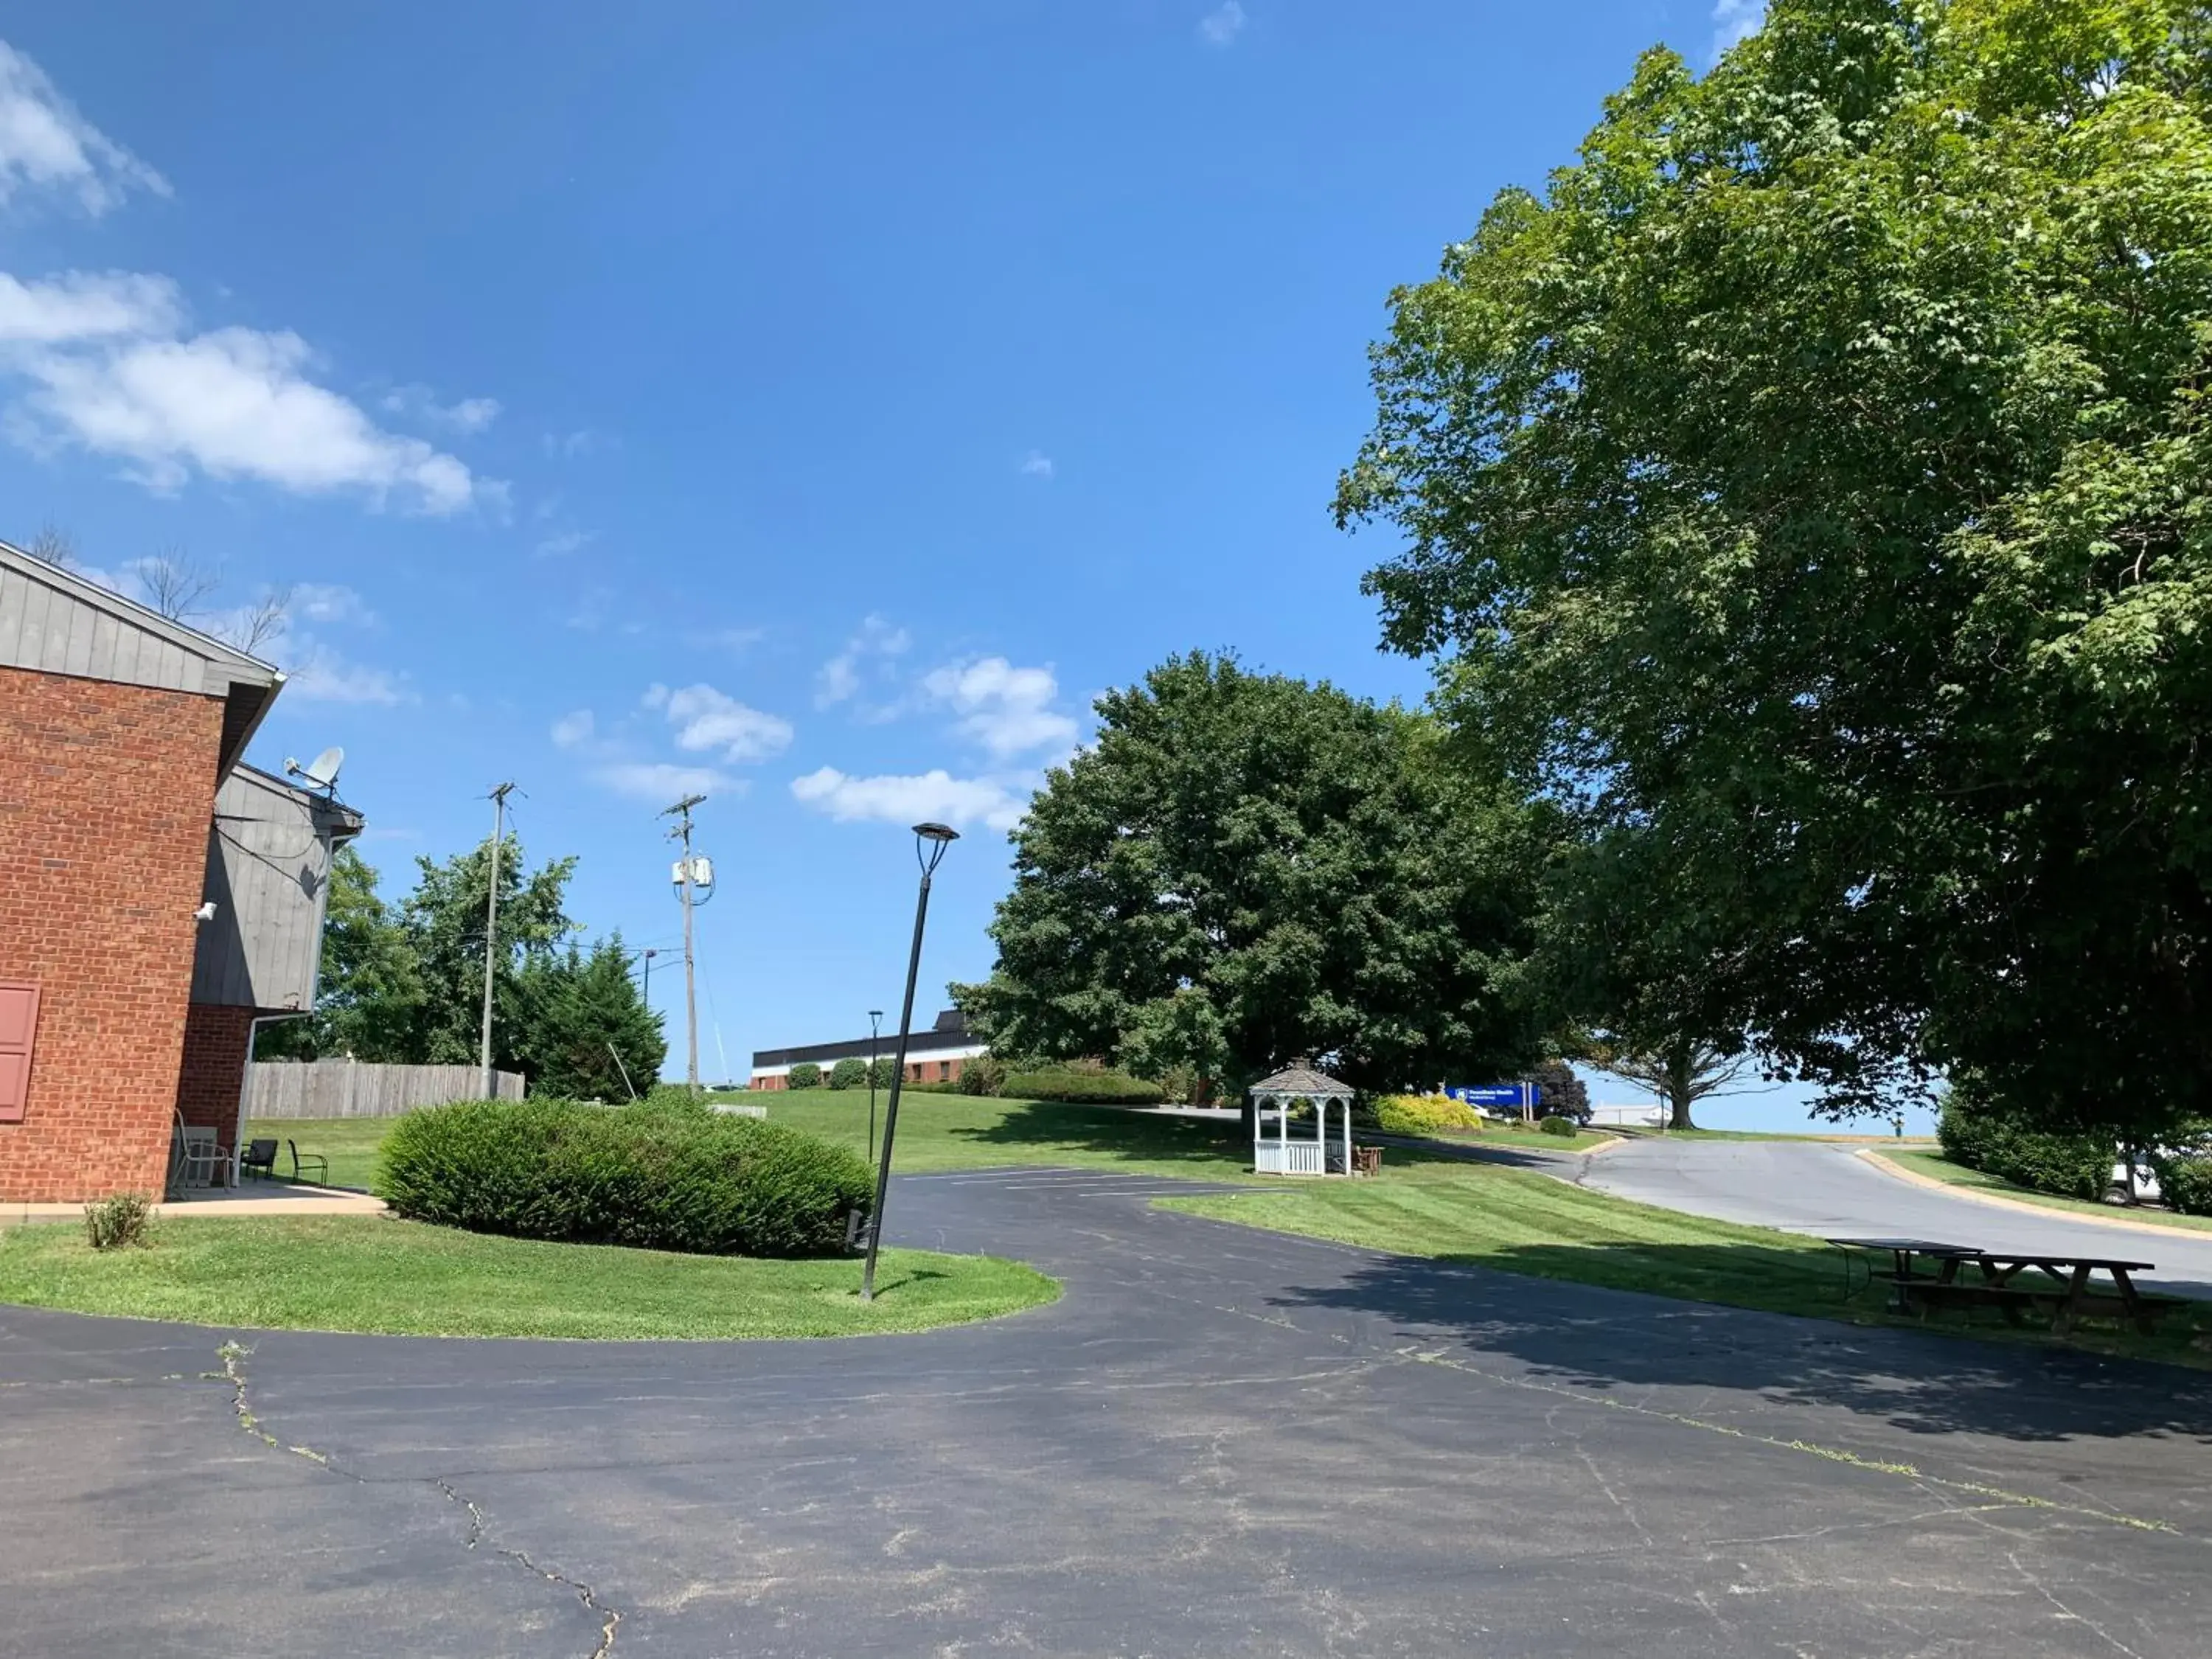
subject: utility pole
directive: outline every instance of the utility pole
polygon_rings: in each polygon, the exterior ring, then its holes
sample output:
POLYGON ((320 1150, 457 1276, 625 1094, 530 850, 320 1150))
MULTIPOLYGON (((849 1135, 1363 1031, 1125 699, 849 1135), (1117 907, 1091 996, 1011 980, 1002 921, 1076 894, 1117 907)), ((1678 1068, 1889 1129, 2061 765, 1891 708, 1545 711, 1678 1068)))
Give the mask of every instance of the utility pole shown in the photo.
POLYGON ((660 815, 677 817, 677 825, 669 832, 671 839, 679 842, 683 852, 678 866, 680 895, 684 921, 684 956, 686 992, 687 1039, 687 1085, 695 1096, 700 1090, 696 1006, 691 836, 691 809, 705 801, 704 794, 695 793, 684 798, 660 815))
POLYGON ((516 786, 510 781, 497 785, 489 793, 495 805, 495 832, 489 848, 484 972, 480 1045, 480 1064, 484 1098, 497 1097, 492 1058, 493 997, 496 946, 496 920, 500 877, 500 859, 503 842, 505 800, 516 786))

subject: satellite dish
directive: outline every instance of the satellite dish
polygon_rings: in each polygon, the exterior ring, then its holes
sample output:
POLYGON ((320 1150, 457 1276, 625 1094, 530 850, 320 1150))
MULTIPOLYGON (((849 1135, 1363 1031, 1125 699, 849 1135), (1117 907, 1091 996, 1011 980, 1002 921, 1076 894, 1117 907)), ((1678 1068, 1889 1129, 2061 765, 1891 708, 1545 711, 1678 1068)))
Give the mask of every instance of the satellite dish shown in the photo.
POLYGON ((334 788, 344 758, 343 748, 334 746, 324 750, 305 767, 289 758, 284 765, 287 773, 298 777, 310 787, 327 792, 334 788))

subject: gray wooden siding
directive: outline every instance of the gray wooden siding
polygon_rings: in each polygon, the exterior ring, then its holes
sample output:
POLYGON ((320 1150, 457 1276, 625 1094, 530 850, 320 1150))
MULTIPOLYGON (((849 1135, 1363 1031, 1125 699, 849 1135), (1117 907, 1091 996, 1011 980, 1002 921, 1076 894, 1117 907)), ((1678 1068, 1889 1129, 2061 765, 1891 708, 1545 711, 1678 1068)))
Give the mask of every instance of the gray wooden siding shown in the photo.
POLYGON ((13 568, 0 565, 0 665, 194 693, 226 692, 234 676, 182 646, 13 568), (220 684, 210 684, 211 672, 220 676, 220 684))
POLYGON ((333 835, 351 815, 251 769, 240 767, 218 790, 203 896, 216 905, 216 916, 198 927, 191 1000, 196 1002, 280 1011, 310 1009, 315 998, 333 835))
MULTIPOLYGON (((482 1073, 474 1066, 415 1066, 357 1063, 346 1059, 309 1062, 253 1062, 249 1068, 247 1119, 387 1117, 422 1107, 482 1097, 482 1073)), ((494 1073, 499 1098, 521 1099, 525 1089, 521 1073, 494 1073)))

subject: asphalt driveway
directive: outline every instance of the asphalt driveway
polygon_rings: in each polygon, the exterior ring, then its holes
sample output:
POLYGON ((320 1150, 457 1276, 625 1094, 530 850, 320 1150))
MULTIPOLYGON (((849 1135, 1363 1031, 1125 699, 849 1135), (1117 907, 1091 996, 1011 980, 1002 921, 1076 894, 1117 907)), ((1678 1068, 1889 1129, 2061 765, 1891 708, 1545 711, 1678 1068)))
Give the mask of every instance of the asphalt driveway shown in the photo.
POLYGON ((1150 1210, 1167 1181, 1030 1170, 902 1179, 891 1231, 906 1242, 1024 1255, 1066 1279, 1061 1303, 994 1324, 908 1338, 744 1345, 513 1343, 260 1334, 226 1375, 222 1333, 0 1308, 0 1568, 12 1651, 52 1658, 175 1655, 2128 1655, 2161 1659, 2203 1652, 2212 1534, 2212 1386, 2197 1374, 1723 1310, 1396 1259, 1150 1210))
POLYGON ((2174 1292, 2212 1297, 2212 1234, 2114 1226, 2075 1218, 2061 1210, 2033 1211, 1991 1204, 1901 1180, 1869 1163, 1847 1144, 1814 1141, 1702 1141, 1656 1137, 1628 1141, 1583 1161, 1582 1183, 1612 1194, 1699 1214, 1820 1237, 1868 1236, 1905 1237, 1975 1246, 1997 1251, 2044 1249, 2070 1257, 2104 1257, 2152 1261, 2158 1270, 2140 1278, 2174 1292))

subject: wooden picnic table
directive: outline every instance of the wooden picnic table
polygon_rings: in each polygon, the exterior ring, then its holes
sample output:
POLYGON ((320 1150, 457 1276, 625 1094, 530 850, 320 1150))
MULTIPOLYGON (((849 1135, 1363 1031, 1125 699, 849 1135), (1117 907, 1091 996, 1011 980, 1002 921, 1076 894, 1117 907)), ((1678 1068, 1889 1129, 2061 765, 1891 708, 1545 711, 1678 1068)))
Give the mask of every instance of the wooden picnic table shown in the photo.
POLYGON ((2153 1334, 2159 1320, 2177 1304, 2177 1298, 2143 1295, 2132 1282, 2133 1273, 2154 1270, 2154 1263, 2124 1259, 2063 1256, 2051 1252, 1996 1251, 1923 1240, 1837 1238, 1826 1241, 1849 1252, 1891 1253, 1896 1271, 1879 1276, 1893 1286, 1893 1309, 1924 1313, 1945 1307, 1991 1306, 2015 1325, 2027 1309, 2049 1313, 2054 1334, 2065 1334, 2083 1316, 2119 1316, 2143 1334, 2153 1334), (1915 1272, 1915 1258, 1928 1258, 1933 1273, 1915 1272), (2100 1273, 2111 1280, 2108 1291, 2094 1282, 2100 1273), (1976 1270, 1976 1279, 1963 1275, 1969 1265, 1976 1270), (2021 1281, 2029 1273, 2041 1277, 2021 1281))
MULTIPOLYGON (((1916 1278, 1913 1264, 1915 1258, 1925 1257, 1938 1264, 1977 1256, 1979 1248, 1909 1237, 1839 1237, 1825 1240, 1845 1253, 1845 1302, 1857 1293, 1851 1286, 1851 1266, 1857 1255, 1892 1255, 1895 1263, 1893 1274, 1879 1275, 1898 1284, 1916 1278)), ((1892 1304, 1898 1311, 1905 1311, 1901 1296, 1892 1304)), ((1869 1267, 1867 1282, 1869 1285, 1877 1275, 1869 1267)), ((1924 1276, 1932 1282, 1938 1274, 1933 1272, 1924 1276)))
MULTIPOLYGON (((2176 1303, 2176 1298, 2143 1296, 2132 1283, 2131 1273, 2154 1270, 2154 1263, 2131 1260, 2060 1256, 2053 1254, 1983 1252, 1970 1259, 1981 1274, 1980 1285, 1961 1284, 1964 1290, 2006 1291, 2051 1315, 2053 1333, 2063 1334, 2084 1315, 2117 1316, 2128 1321, 2141 1334, 2152 1334, 2160 1318, 2176 1303), (2014 1282, 2018 1276, 2032 1270, 2051 1280, 2050 1287, 2014 1282), (2094 1276, 2101 1272, 2112 1281, 2110 1292, 2096 1287, 2094 1276)), ((1956 1285, 1961 1261, 1947 1262, 1938 1278, 1938 1285, 1956 1285)), ((1945 1299, 1942 1291, 1923 1299, 1935 1303, 1945 1299)), ((2015 1310, 2022 1304, 2007 1298, 2015 1310)))

